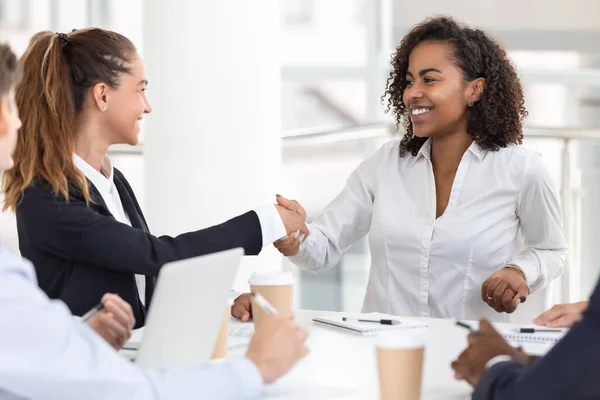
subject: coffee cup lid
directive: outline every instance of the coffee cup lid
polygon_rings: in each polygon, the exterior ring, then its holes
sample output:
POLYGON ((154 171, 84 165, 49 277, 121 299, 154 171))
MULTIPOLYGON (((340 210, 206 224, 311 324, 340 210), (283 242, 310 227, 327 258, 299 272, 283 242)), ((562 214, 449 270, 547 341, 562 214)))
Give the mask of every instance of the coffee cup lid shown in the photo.
POLYGON ((387 332, 383 332, 377 335, 375 342, 376 347, 384 349, 410 349, 421 348, 425 346, 428 332, 428 328, 407 328, 387 332))
POLYGON ((283 286, 290 285, 294 284, 294 279, 291 273, 286 271, 267 271, 263 272, 256 272, 252 274, 248 281, 249 285, 256 286, 283 286))

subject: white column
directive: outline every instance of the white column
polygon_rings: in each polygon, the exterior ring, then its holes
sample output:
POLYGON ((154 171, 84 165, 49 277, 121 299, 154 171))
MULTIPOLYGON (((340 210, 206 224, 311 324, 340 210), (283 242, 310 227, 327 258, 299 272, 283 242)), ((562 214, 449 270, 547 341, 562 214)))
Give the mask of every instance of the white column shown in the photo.
POLYGON ((125 1, 119 0, 110 0, 103 4, 94 2, 96 14, 94 17, 100 21, 93 23, 94 27, 104 22, 108 24, 107 28, 115 31, 129 38, 138 48, 143 57, 143 51, 142 28, 143 22, 141 17, 144 0, 129 0, 125 1), (100 15, 102 12, 106 12, 106 15, 100 15), (100 17, 105 17, 105 21, 100 17), (102 6, 106 7, 104 10, 102 6))
POLYGON ((57 8, 57 26, 51 28, 56 30, 57 32, 68 33, 72 31, 72 29, 80 29, 86 27, 88 23, 87 8, 87 1, 73 0, 59 0, 55 2, 57 8))
MULTIPOLYGON (((248 1, 244 0, 144 0, 143 5, 143 52, 149 80, 148 94, 153 110, 144 127, 145 187, 145 210, 153 233, 173 235, 210 226, 266 203, 274 203, 281 164, 280 121, 280 85, 279 38, 280 17, 277 0, 248 1)), ((245 257, 235 288, 242 289, 250 272, 255 269, 281 269, 281 259, 271 245, 258 257, 245 257)))

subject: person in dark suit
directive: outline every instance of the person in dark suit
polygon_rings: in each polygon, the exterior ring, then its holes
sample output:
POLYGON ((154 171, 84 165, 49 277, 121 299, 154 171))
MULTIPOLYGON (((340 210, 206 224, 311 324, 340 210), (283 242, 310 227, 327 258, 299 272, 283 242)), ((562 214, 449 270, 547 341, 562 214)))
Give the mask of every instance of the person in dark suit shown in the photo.
POLYGON ((16 89, 16 101, 21 113, 22 124, 14 157, 15 167, 4 175, 5 208, 15 210, 21 253, 35 264, 40 287, 52 298, 64 301, 75 315, 81 315, 98 303, 105 292, 117 293, 132 306, 137 327, 143 326, 159 270, 165 263, 242 246, 246 255, 257 255, 263 247, 292 232, 301 231, 308 236, 304 216, 273 203, 248 212, 219 225, 173 237, 152 235, 133 191, 123 174, 112 165, 106 151, 113 144, 137 145, 141 119, 152 110, 145 93, 148 81, 143 63, 131 41, 116 32, 93 28, 65 33, 41 32, 33 37, 22 59, 23 79, 16 89))
POLYGON ((543 357, 533 360, 525 356, 523 352, 510 346, 487 320, 480 321, 480 329, 484 334, 470 334, 468 338, 469 346, 452 364, 458 379, 464 379, 475 387, 473 400, 491 399, 496 400, 542 399, 546 400, 561 399, 600 399, 600 381, 598 374, 600 363, 600 284, 599 280, 580 321, 575 323, 566 335, 543 357))

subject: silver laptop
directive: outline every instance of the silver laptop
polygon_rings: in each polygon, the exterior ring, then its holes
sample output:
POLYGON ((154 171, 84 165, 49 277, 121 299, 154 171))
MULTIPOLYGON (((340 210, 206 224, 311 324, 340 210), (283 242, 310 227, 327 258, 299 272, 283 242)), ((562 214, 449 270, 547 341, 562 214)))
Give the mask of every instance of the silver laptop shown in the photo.
POLYGON ((146 367, 156 368, 163 367, 183 367, 197 365, 210 359, 228 303, 229 295, 243 255, 243 249, 237 248, 221 252, 165 264, 159 274, 157 284, 148 313, 142 339, 135 362, 146 367))

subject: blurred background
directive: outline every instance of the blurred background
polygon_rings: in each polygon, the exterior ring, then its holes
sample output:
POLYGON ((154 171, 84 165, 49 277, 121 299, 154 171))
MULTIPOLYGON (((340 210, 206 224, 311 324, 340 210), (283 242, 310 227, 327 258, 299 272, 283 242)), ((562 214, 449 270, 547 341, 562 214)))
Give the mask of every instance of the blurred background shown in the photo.
MULTIPOLYGON (((146 63, 150 82, 147 94, 155 110, 144 122, 141 144, 137 147, 117 146, 110 151, 114 164, 125 173, 137 194, 155 234, 174 234, 211 225, 273 199, 276 192, 301 202, 311 220, 341 190, 351 170, 386 142, 400 137, 381 102, 392 52, 409 28, 429 16, 446 14, 491 33, 508 49, 524 85, 529 116, 526 121, 525 145, 541 152, 559 187, 570 252, 563 277, 555 282, 542 308, 553 302, 577 301, 588 296, 600 273, 600 211, 600 2, 593 0, 477 0, 412 2, 397 0, 183 0, 0 0, 0 38, 22 55, 32 34, 43 29, 66 33, 77 27, 96 26, 114 30, 132 39, 146 63), (174 193, 180 186, 183 196, 174 193)), ((246 263, 235 284, 242 291, 251 270, 286 268, 297 277, 296 306, 300 308, 359 311, 368 278, 370 260, 366 238, 350 248, 337 267, 317 275, 300 271, 271 249, 246 263)), ((1 234, 16 246, 13 216, 3 215, 1 234)))

